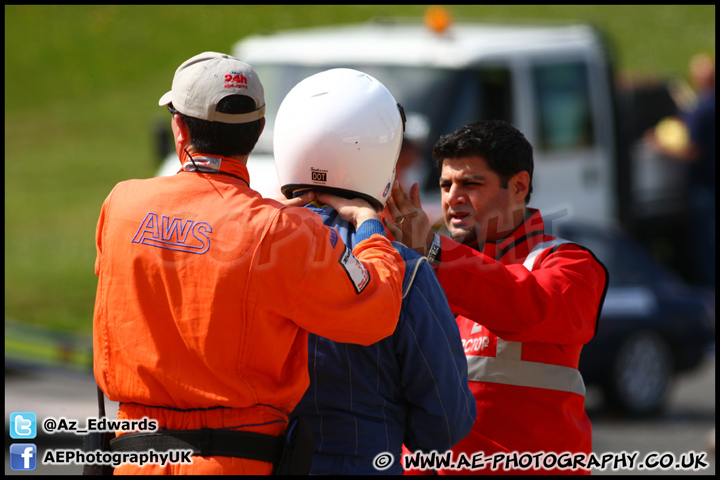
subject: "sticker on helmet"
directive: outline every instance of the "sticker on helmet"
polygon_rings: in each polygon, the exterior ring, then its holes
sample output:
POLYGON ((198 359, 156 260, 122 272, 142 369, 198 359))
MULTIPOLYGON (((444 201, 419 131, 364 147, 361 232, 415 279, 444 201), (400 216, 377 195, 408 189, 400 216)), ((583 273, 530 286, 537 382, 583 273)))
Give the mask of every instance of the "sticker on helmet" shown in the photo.
POLYGON ((355 289, 357 294, 360 294, 369 283, 370 277, 368 270, 365 267, 346 246, 344 251, 340 258, 339 262, 343 266, 355 289))
POLYGON ((327 181, 327 170, 318 169, 311 167, 311 178, 313 183, 326 183, 327 181))

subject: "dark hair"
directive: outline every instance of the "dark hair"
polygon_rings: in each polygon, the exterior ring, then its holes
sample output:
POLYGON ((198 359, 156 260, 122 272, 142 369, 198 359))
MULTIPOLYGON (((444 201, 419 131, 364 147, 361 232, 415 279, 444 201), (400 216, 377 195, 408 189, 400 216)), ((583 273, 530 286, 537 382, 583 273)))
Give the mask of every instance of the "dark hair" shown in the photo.
MULTIPOLYGON (((214 154, 228 157, 249 154, 255 146, 262 131, 262 119, 247 123, 237 124, 231 124, 219 122, 212 122, 185 115, 177 111, 188 127, 193 146, 200 153, 214 154)), ((254 99, 244 95, 231 95, 224 98, 217 104, 216 112, 235 114, 251 112, 257 109, 254 99)))
POLYGON ((499 120, 487 120, 468 124, 447 135, 442 136, 433 148, 433 157, 437 167, 441 169, 443 160, 447 158, 458 158, 480 156, 486 161, 490 169, 498 174, 503 188, 507 188, 509 179, 520 171, 527 171, 530 177, 530 182, 525 202, 529 202, 532 191, 533 157, 532 147, 521 132, 506 122, 499 120))

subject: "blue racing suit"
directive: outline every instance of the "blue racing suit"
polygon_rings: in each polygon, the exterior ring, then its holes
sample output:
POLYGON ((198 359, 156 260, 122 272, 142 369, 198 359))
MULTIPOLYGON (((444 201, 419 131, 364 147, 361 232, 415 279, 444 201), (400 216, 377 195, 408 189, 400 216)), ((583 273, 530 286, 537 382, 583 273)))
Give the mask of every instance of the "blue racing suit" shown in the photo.
MULTIPOLYGON (((368 346, 334 342, 312 333, 308 339, 310 386, 294 411, 306 418, 312 427, 315 445, 311 474, 402 474, 401 453, 403 443, 412 453, 419 450, 445 452, 469 433, 476 417, 476 404, 468 385, 468 371, 458 327, 450 310, 444 293, 430 264, 416 252, 398 243, 392 242, 406 263, 401 311, 395 332, 384 340, 368 346)), ((341 219, 332 207, 309 204, 309 208, 322 216, 324 224, 335 228, 348 247, 354 246, 357 241, 353 225, 341 219)))

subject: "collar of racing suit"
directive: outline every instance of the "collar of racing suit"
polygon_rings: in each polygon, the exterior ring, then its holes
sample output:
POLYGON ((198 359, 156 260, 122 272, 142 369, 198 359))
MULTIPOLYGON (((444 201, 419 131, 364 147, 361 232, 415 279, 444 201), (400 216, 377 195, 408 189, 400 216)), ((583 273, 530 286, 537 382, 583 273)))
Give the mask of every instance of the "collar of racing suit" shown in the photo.
POLYGON ((182 171, 208 173, 219 173, 231 176, 240 179, 249 185, 249 173, 245 164, 239 160, 233 158, 200 153, 190 157, 182 166, 182 171))
POLYGON ((528 242, 528 247, 530 248, 542 240, 545 229, 543 219, 538 209, 527 208, 527 216, 523 223, 521 224, 507 236, 497 242, 486 242, 481 252, 499 261, 506 253, 524 242, 528 242))

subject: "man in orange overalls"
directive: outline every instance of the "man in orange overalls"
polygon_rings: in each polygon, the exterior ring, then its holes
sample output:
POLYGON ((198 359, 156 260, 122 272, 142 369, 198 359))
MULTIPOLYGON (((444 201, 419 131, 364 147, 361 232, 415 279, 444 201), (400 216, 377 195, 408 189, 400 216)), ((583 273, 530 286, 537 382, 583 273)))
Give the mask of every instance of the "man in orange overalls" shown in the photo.
MULTIPOLYGON (((400 312, 404 263, 387 238, 375 210, 363 199, 345 201, 345 213, 351 216, 361 239, 352 251, 313 212, 264 198, 250 188, 246 161, 264 126, 264 95, 261 83, 251 66, 227 55, 207 51, 184 62, 176 72, 171 90, 159 100, 172 112, 172 128, 178 155, 185 160, 176 176, 120 182, 105 200, 97 227, 96 273, 99 277, 94 316, 94 373, 99 386, 109 399, 120 402, 118 419, 157 419, 162 438, 170 430, 199 436, 202 455, 192 455, 193 464, 145 465, 123 464, 115 474, 271 474, 275 459, 245 455, 243 449, 211 438, 227 432, 253 432, 278 437, 285 433, 289 415, 308 387, 308 331, 342 342, 369 345, 393 333, 400 312)), ((294 200, 305 205, 313 196, 294 200)), ((318 194, 319 201, 333 197, 318 194)))

